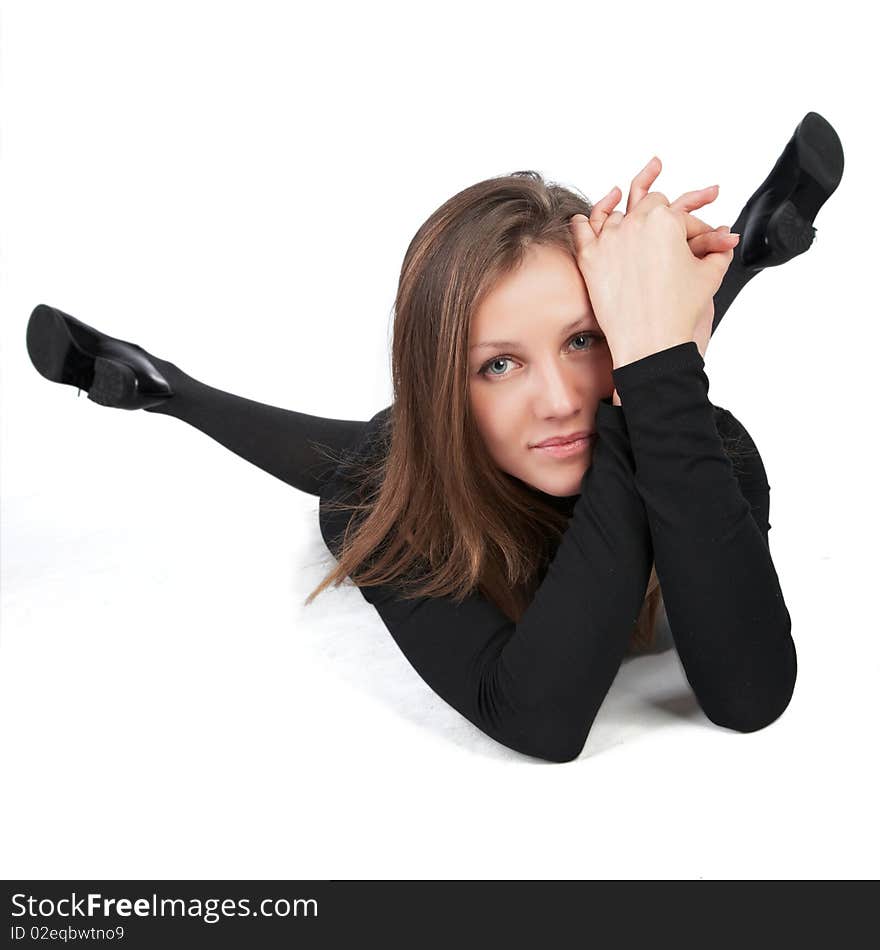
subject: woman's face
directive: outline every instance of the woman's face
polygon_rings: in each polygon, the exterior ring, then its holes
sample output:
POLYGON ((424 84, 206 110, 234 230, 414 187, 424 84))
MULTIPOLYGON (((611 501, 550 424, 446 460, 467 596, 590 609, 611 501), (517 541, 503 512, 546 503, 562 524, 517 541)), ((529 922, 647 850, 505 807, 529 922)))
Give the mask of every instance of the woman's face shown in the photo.
POLYGON ((501 281, 486 298, 471 320, 469 363, 469 396, 476 423, 490 456, 502 470, 541 491, 554 496, 572 496, 580 493, 582 477, 590 466, 595 438, 595 416, 600 400, 613 394, 612 357, 589 300, 586 286, 574 259, 561 249, 532 244, 521 267, 501 281), (586 431, 590 437, 560 454, 533 446, 547 439, 586 431))

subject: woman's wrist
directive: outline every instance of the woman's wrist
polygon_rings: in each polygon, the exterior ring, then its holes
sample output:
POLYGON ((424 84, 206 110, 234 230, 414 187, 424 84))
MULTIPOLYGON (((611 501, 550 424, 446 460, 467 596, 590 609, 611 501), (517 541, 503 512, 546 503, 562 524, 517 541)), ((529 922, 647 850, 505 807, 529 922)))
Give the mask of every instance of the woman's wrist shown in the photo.
POLYGON ((622 345, 615 348, 611 346, 613 365, 613 369, 617 369, 651 355, 687 342, 693 342, 693 338, 666 337, 650 342, 637 342, 627 345, 622 345))

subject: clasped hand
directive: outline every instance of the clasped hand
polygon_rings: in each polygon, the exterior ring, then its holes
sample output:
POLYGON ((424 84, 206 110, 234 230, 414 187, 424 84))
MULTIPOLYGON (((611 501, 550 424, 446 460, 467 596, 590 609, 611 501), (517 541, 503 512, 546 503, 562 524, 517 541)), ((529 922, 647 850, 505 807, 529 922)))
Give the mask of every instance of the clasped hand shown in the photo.
POLYGON ((583 275, 595 315, 606 337, 616 367, 683 342, 694 341, 704 357, 714 316, 713 298, 731 261, 738 237, 724 227, 715 229, 689 213, 717 198, 717 186, 685 193, 672 203, 661 193, 647 191, 662 169, 656 157, 632 181, 626 214, 612 210, 619 200, 619 191, 616 187, 592 208, 589 219, 583 215, 573 215, 570 224, 577 251, 577 264, 583 275))

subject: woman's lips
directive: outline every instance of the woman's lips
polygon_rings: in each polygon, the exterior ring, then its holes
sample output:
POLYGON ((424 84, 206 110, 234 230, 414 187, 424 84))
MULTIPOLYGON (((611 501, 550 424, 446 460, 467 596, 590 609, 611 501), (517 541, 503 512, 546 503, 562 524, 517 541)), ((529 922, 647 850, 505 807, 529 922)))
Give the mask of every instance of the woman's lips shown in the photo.
POLYGON ((595 434, 594 434, 567 443, 543 446, 534 446, 533 449, 540 452, 555 458, 566 458, 578 455, 584 452, 595 439, 595 434))

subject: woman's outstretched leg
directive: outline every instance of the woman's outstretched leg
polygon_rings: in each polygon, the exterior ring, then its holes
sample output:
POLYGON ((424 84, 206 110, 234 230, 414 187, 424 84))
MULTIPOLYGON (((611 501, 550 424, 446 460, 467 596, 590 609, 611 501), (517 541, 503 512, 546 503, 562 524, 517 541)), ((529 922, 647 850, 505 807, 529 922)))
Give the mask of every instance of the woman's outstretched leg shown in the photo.
POLYGON ((296 489, 318 496, 328 478, 334 473, 341 456, 358 442, 367 428, 368 422, 326 418, 266 405, 211 387, 189 376, 172 363, 153 356, 138 345, 111 337, 54 307, 40 303, 32 312, 27 325, 27 350, 34 367, 47 379, 86 390, 90 400, 100 405, 131 410, 136 409, 170 415, 187 422, 248 461, 296 489))

